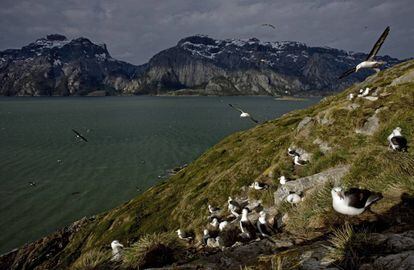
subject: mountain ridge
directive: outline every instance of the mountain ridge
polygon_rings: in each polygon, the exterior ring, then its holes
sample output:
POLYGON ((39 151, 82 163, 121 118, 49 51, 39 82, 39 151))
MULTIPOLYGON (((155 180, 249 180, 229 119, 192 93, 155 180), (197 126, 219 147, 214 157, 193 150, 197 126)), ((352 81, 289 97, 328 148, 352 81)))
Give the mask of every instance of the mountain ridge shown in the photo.
MULTIPOLYGON (((95 91, 101 91, 108 95, 180 95, 184 94, 209 95, 271 95, 275 96, 296 95, 324 95, 334 91, 338 91, 366 77, 371 71, 362 71, 341 81, 337 79, 340 73, 365 59, 366 54, 349 52, 327 47, 310 47, 303 43, 291 41, 263 42, 255 38, 245 39, 216 39, 203 35, 189 36, 178 41, 177 45, 155 54, 147 63, 137 66, 112 58, 105 44, 98 45, 83 37, 70 40, 60 34, 51 34, 19 49, 11 49, 0 52, 0 95, 32 95, 36 96, 49 95, 87 95, 95 91)), ((389 67, 401 61, 384 55, 377 58, 388 63, 384 67, 389 67)))

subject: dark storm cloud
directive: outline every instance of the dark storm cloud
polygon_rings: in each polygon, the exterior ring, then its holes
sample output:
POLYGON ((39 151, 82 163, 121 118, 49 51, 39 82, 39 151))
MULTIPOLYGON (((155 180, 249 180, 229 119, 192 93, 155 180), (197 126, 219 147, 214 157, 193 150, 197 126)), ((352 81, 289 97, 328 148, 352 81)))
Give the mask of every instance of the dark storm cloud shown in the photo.
POLYGON ((82 36, 87 37, 98 43, 106 43, 113 57, 137 64, 146 62, 152 56, 161 50, 176 44, 178 40, 186 36, 201 33, 217 38, 243 38, 256 37, 265 41, 286 40, 302 41, 310 45, 332 47, 349 50, 367 52, 387 25, 391 25, 391 33, 380 53, 402 58, 413 57, 414 33, 414 5, 412 0, 402 0, 388 1, 368 0, 338 1, 324 0, 313 1, 307 0, 257 1, 237 0, 216 0, 204 1, 176 0, 172 1, 150 0, 107 0, 103 1, 95 0, 40 0, 34 1, 0 0, 0 50, 11 48, 18 48, 38 38, 51 33, 60 33, 72 38, 82 36), (259 27, 263 23, 270 23, 276 26, 276 30, 266 27, 259 27))

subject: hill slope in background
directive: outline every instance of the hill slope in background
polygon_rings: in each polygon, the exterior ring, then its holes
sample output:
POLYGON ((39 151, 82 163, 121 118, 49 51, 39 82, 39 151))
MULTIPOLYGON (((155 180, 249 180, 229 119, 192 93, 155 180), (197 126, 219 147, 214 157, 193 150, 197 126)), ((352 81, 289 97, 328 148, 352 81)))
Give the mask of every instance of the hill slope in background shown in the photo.
MULTIPOLYGON (((205 95, 321 95, 334 91, 341 90, 353 83, 361 80, 371 73, 363 71, 338 82, 337 77, 344 71, 364 60, 367 55, 362 53, 353 53, 326 47, 310 47, 298 42, 263 42, 254 38, 243 40, 234 39, 220 40, 200 35, 187 37, 179 41, 177 45, 157 54, 146 64, 137 66, 116 60, 111 57, 105 45, 97 45, 85 38, 80 38, 70 41, 61 35, 54 34, 40 39, 20 49, 13 49, 0 52, 0 95, 59 95, 87 95, 96 91, 106 95, 122 95, 141 94, 161 95, 165 94, 174 95, 192 94, 205 95)), ((377 58, 387 62, 385 67, 389 67, 401 61, 387 56, 377 58)))
MULTIPOLYGON (((255 269, 266 269, 275 263, 285 266, 298 266, 309 263, 320 269, 328 265, 348 269, 383 260, 385 266, 391 260, 397 263, 414 256, 407 245, 392 248, 388 238, 414 240, 414 210, 412 200, 414 193, 414 153, 412 148, 414 141, 414 61, 408 61, 367 78, 364 82, 354 85, 343 92, 325 99, 313 107, 289 113, 277 119, 263 123, 251 129, 228 136, 170 179, 151 188, 136 198, 108 212, 89 218, 85 218, 36 242, 27 245, 0 258, 0 268, 21 269, 38 269, 65 268, 75 263, 84 262, 94 252, 109 253, 109 245, 114 238, 129 246, 145 235, 156 232, 172 232, 178 228, 193 229, 199 237, 207 222, 207 204, 212 203, 225 209, 228 196, 247 197, 251 200, 262 200, 264 207, 279 215, 285 215, 283 231, 272 238, 274 242, 265 240, 207 255, 190 247, 184 248, 186 252, 177 264, 191 266, 199 265, 213 269, 240 269, 240 265, 248 265, 255 269), (365 188, 383 194, 384 198, 375 204, 370 212, 351 218, 338 214, 332 209, 330 190, 333 185, 365 188), (387 137, 396 126, 401 127, 410 147, 408 153, 389 151, 387 137), (309 164, 302 167, 294 166, 286 151, 289 146, 303 149, 310 157, 309 164), (304 193, 304 200, 296 207, 285 203, 283 195, 287 187, 304 193), (256 179, 270 184, 270 189, 263 192, 249 190, 247 186, 256 179), (355 244, 356 239, 372 239, 376 239, 376 246, 368 247, 369 252, 360 249, 361 243, 355 244), (367 87, 371 88, 370 96, 349 100, 348 95, 367 87), (285 187, 281 187, 277 179, 282 174, 292 180, 285 187)), ((374 241, 365 241, 364 245, 374 245, 374 241)), ((108 263, 106 267, 116 267, 108 263)))

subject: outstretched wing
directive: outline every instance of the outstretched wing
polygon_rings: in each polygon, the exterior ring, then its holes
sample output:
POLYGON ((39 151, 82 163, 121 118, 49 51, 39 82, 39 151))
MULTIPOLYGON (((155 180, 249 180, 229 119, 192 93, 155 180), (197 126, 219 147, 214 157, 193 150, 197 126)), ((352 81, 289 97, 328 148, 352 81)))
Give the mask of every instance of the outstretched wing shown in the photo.
POLYGON ((380 37, 375 44, 368 56, 366 60, 370 60, 376 56, 376 55, 380 49, 385 40, 389 33, 390 29, 389 25, 384 31, 380 37))
POLYGON ((354 67, 344 72, 343 74, 338 77, 338 79, 342 79, 346 77, 355 72, 356 68, 354 67))
POLYGON ((77 136, 83 140, 83 141, 88 142, 86 138, 82 136, 79 132, 73 129, 72 130, 77 136))
POLYGON ((251 117, 249 117, 253 122, 258 123, 259 123, 259 121, 251 117))
POLYGON ((262 26, 266 26, 270 27, 274 29, 276 29, 276 27, 274 25, 270 24, 266 24, 268 23, 260 25, 262 26))
POLYGON ((231 104, 228 104, 229 106, 238 111, 242 113, 244 113, 241 109, 236 107, 231 104))

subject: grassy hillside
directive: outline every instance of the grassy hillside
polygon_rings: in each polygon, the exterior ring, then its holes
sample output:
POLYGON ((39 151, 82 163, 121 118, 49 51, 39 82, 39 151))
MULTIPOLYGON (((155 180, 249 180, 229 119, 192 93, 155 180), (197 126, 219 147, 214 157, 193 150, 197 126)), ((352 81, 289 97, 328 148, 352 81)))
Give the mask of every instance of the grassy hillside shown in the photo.
MULTIPOLYGON (((388 149, 386 138, 396 126, 400 126, 408 140, 409 146, 413 146, 414 128, 414 61, 408 61, 381 72, 337 95, 325 98, 318 104, 310 108, 289 113, 277 119, 264 123, 246 131, 236 133, 226 138, 205 153, 183 170, 166 181, 150 189, 140 196, 119 207, 90 220, 78 231, 71 235, 68 245, 53 258, 62 265, 69 265, 85 252, 107 248, 112 240, 117 239, 126 244, 131 244, 147 233, 170 231, 180 228, 192 229, 199 234, 206 221, 208 203, 224 207, 229 196, 245 194, 242 187, 248 185, 256 179, 271 184, 271 189, 263 193, 248 191, 249 197, 261 198, 266 206, 272 206, 274 202, 273 192, 278 188, 278 177, 283 174, 292 179, 308 176, 342 164, 351 165, 350 170, 343 180, 345 187, 360 187, 383 193, 385 198, 375 205, 374 210, 380 213, 387 211, 398 202, 397 197, 403 193, 414 195, 414 150, 410 148, 408 153, 393 152, 388 149), (304 149, 312 155, 311 163, 303 167, 295 168, 290 157, 285 152, 291 144, 304 149), (370 87, 378 99, 373 101, 358 97, 352 101, 347 100, 348 93, 357 93, 360 88, 370 87), (370 129, 370 124, 378 121, 377 129, 370 129), (311 117, 305 122, 300 122, 306 117, 311 117), (304 127, 298 128, 299 123, 304 127)), ((333 184, 328 184, 306 195, 306 199, 297 208, 282 204, 279 209, 280 213, 288 213, 290 219, 285 229, 293 234, 309 237, 314 232, 328 231, 332 228, 343 223, 344 217, 334 212, 331 206, 330 190, 333 184)))

